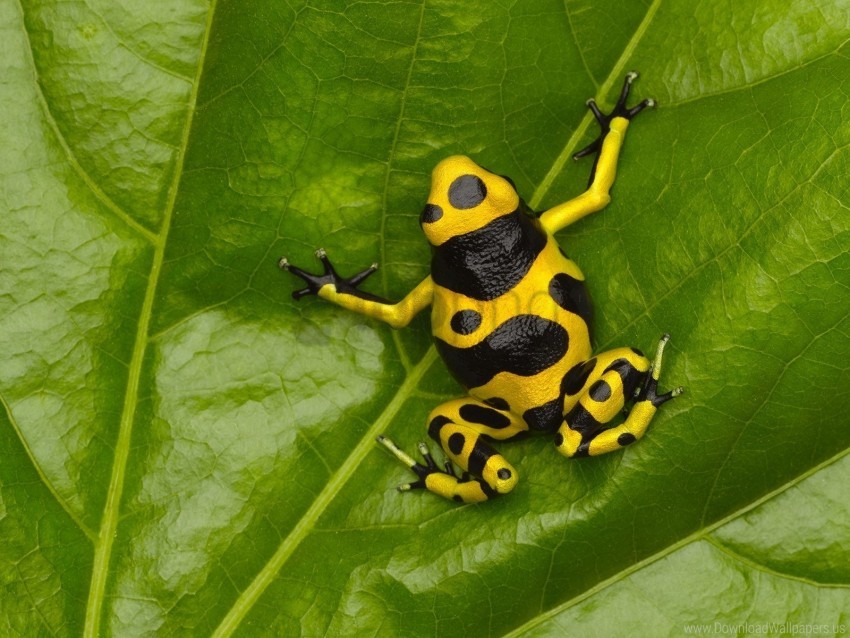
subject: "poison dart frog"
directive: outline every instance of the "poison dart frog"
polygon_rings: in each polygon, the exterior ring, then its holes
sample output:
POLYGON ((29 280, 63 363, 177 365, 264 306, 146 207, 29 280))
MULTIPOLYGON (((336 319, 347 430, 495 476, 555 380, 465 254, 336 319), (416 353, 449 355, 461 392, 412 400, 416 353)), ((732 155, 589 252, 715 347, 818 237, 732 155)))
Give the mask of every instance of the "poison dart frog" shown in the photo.
POLYGON ((586 102, 601 127, 600 137, 573 157, 597 155, 586 192, 539 215, 530 211, 508 178, 489 172, 464 155, 446 158, 433 169, 430 195, 420 217, 420 225, 432 248, 431 273, 397 304, 360 290, 359 285, 377 270, 377 263, 347 279, 338 275, 322 248, 315 253, 323 265, 323 274, 310 274, 281 258, 278 265, 306 282, 306 287, 293 293, 295 300, 310 294, 401 329, 417 314, 431 304, 431 324, 435 346, 449 370, 469 394, 436 407, 427 418, 428 435, 440 445, 448 458, 440 467, 423 442, 418 445, 423 462, 416 461, 384 435, 377 439, 417 476, 415 481, 398 486, 401 491, 423 488, 446 498, 465 503, 481 502, 513 490, 519 479, 517 471, 493 445, 534 431, 551 435, 558 452, 568 457, 594 456, 618 450, 642 437, 659 406, 682 392, 681 387, 660 395, 657 389, 667 334, 661 337, 652 363, 640 350, 626 347, 592 355, 590 333, 592 307, 581 270, 560 248, 553 233, 608 205, 619 155, 630 120, 655 102, 649 98, 630 108, 626 102, 637 73, 628 73, 614 110, 604 115, 592 99, 586 102), (615 424, 616 417, 630 404, 631 408, 622 423, 615 424))

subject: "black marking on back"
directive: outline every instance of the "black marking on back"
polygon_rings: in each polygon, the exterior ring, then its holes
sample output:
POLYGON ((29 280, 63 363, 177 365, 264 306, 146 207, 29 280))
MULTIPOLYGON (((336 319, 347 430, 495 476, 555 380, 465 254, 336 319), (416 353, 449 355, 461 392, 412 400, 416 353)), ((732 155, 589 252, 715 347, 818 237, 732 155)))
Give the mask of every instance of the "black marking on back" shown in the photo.
POLYGON ((480 313, 474 310, 467 309, 456 312, 452 317, 450 324, 453 331, 458 334, 467 335, 473 333, 481 325, 482 317, 480 313))
POLYGON ((500 372, 508 372, 522 376, 532 376, 548 368, 562 358, 568 349, 569 340, 567 331, 557 323, 535 315, 517 315, 504 322, 478 344, 465 348, 453 346, 435 336, 435 345, 450 371, 465 388, 474 388, 485 384, 500 372))
POLYGON ((577 279, 565 273, 559 273, 552 278, 549 284, 549 294, 560 307, 582 318, 590 330, 593 317, 592 303, 584 282, 577 279))
POLYGON ((465 404, 459 408, 459 415, 468 422, 484 425, 494 429, 503 429, 509 427, 511 422, 508 417, 494 409, 474 404, 465 404))
POLYGON ((432 280, 442 287, 478 300, 491 300, 509 291, 524 277, 547 242, 547 236, 538 223, 524 212, 525 208, 522 204, 516 211, 498 218, 478 229, 452 238, 434 248, 431 269, 432 280))

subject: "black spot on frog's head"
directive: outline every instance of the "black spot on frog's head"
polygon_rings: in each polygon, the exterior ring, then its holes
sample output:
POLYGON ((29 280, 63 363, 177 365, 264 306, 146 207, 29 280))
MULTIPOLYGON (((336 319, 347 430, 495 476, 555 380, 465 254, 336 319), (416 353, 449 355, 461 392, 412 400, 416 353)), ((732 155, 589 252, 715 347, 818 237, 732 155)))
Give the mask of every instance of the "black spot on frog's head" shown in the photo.
POLYGON ((521 204, 512 182, 481 167, 466 156, 452 156, 440 162, 434 169, 430 194, 420 217, 420 223, 430 243, 437 247, 452 238, 480 229, 496 219, 514 212, 521 204))
POLYGON ((479 176, 468 174, 464 174, 453 180, 449 187, 448 195, 449 201, 454 208, 460 210, 473 209, 483 202, 487 194, 487 189, 483 180, 479 176))
POLYGON ((443 211, 438 205, 430 204, 426 204, 420 216, 420 225, 429 224, 438 221, 443 215, 443 211))

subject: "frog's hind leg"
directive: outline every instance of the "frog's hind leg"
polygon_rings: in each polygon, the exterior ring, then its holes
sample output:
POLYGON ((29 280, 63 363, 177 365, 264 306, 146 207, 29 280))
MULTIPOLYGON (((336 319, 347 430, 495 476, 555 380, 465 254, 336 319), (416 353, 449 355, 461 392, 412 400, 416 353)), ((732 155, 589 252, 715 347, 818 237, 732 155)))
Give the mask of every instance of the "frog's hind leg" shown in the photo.
POLYGON ((518 419, 506 411, 497 409, 471 398, 451 400, 434 409, 429 417, 428 435, 439 443, 448 458, 442 469, 433 458, 424 442, 418 445, 425 463, 419 463, 406 454, 387 438, 382 436, 377 439, 420 478, 416 481, 399 487, 400 491, 423 488, 452 500, 469 503, 483 501, 512 490, 518 481, 518 474, 508 461, 490 444, 489 439, 506 440, 526 430, 518 419), (462 469, 461 477, 455 474, 452 462, 462 469))
POLYGON ((659 406, 683 392, 681 387, 661 395, 657 394, 657 386, 660 375, 664 348, 670 336, 665 334, 659 342, 654 361, 650 364, 649 360, 635 349, 625 348, 610 351, 598 356, 581 392, 578 402, 567 412, 555 438, 555 445, 562 454, 569 457, 598 455, 613 451, 632 443, 642 437, 659 406), (635 402, 622 424, 615 427, 608 426, 631 400, 635 402))

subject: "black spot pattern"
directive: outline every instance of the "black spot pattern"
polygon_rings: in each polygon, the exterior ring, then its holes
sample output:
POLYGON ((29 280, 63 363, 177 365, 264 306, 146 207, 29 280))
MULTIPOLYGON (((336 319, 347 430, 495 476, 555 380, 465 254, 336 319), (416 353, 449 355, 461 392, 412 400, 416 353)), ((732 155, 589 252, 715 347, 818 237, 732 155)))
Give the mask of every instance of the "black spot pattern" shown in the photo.
POLYGON ((476 442, 470 455, 468 465, 468 471, 473 474, 480 476, 489 458, 496 453, 492 447, 479 438, 476 442))
POLYGON ((623 432, 625 433, 620 434, 617 441, 620 446, 626 446, 636 441, 636 437, 632 434, 628 432, 623 432))
POLYGON ((475 481, 479 483, 482 491, 488 498, 493 498, 500 495, 484 481, 475 481))
POLYGON ((564 438, 562 433, 558 432, 555 437, 554 439, 554 443, 556 447, 560 447, 562 446, 564 442, 564 438))
POLYGON ((440 206, 432 204, 426 204, 420 216, 420 224, 432 223, 439 220, 443 215, 443 211, 440 206))
POLYGON ((477 300, 491 300, 509 291, 524 277, 547 242, 547 236, 538 223, 519 210, 503 216, 474 231, 453 237, 442 244, 434 247, 431 268, 433 282, 447 289, 477 300))
POLYGON ((453 422, 450 419, 442 415, 437 415, 430 421, 428 428, 428 433, 431 438, 439 442, 439 432, 445 424, 453 422))
POLYGON ((474 310, 461 310, 454 314, 450 322, 451 327, 457 334, 467 335, 477 330, 481 323, 482 317, 480 313, 474 310))
POLYGON ((581 443, 573 454, 573 458, 580 458, 589 456, 589 449, 590 441, 585 441, 581 443))
POLYGON ((600 379, 592 384, 589 390, 590 398, 597 402, 603 402, 610 398, 612 393, 610 385, 604 379, 600 379))
POLYGON ((459 415, 468 422, 484 425, 496 429, 503 429, 508 427, 511 423, 508 417, 493 409, 475 404, 465 404, 459 408, 459 415))
POLYGON ((592 304, 585 283, 565 273, 558 273, 550 281, 548 290, 551 297, 560 307, 581 317, 589 327, 593 317, 592 304))
POLYGON ((456 432, 451 435, 448 440, 447 443, 449 449, 453 454, 457 455, 461 453, 465 444, 465 438, 463 434, 456 432))
POLYGON ((523 419, 532 431, 547 432, 553 432, 557 430, 563 420, 562 408, 563 404, 563 398, 559 397, 543 404, 543 405, 528 409, 523 414, 523 419))
POLYGON ((479 177, 467 174, 456 178, 449 187, 448 197, 451 204, 454 208, 463 210, 473 208, 477 206, 485 199, 487 192, 485 184, 479 177))
POLYGON ((594 418, 592 414, 588 411, 579 403, 566 415, 565 419, 571 429, 581 433, 584 441, 589 440, 601 427, 601 423, 594 418))
POLYGON ((571 396, 578 394, 583 388, 588 378, 596 365, 596 357, 589 360, 575 365, 564 376, 561 384, 561 388, 564 393, 571 396))
POLYGON ((504 480, 511 478, 512 474, 512 473, 509 469, 505 468, 502 468, 497 471, 497 475, 499 479, 504 480))
POLYGON ((623 393, 624 397, 631 397, 634 391, 644 379, 647 373, 641 373, 626 359, 621 358, 613 361, 605 370, 605 372, 612 371, 616 371, 622 379, 623 393))
POLYGON ((504 322, 478 344, 465 348, 453 346, 435 337, 435 345, 450 371, 465 388, 474 388, 485 384, 502 371, 524 376, 532 376, 548 368, 562 358, 566 352, 569 344, 567 331, 557 323, 535 315, 517 315, 504 322))
POLYGON ((490 406, 499 410, 505 411, 509 411, 510 409, 509 403, 504 399, 500 397, 493 397, 485 400, 484 403, 490 406))

